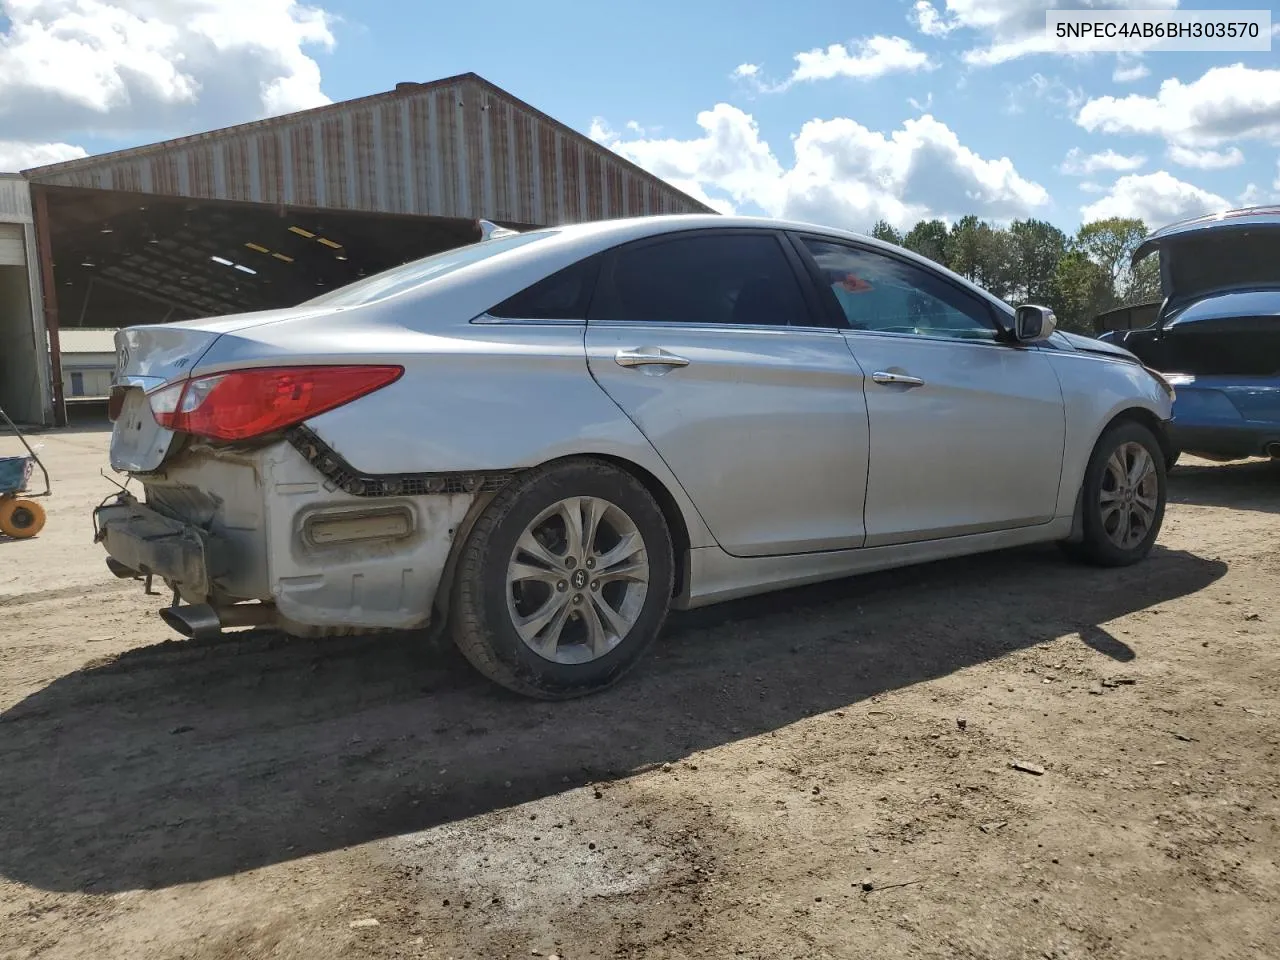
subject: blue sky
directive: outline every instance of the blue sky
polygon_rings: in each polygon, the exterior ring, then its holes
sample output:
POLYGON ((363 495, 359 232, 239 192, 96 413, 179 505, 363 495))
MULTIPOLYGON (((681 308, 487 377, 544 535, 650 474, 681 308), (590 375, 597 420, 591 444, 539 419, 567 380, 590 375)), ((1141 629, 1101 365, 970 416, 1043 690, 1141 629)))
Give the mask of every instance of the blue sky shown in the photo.
MULTIPOLYGON (((1280 39, 1271 52, 1068 55, 1044 48, 1044 4, 1019 0, 884 0, 880 3, 687 1, 605 6, 580 2, 452 4, 354 0, 0 0, 0 166, 25 165, 116 148, 392 88, 395 82, 473 71, 725 210, 804 217, 865 230, 880 215, 905 226, 920 216, 1043 217, 1071 231, 1086 216, 1136 214, 1154 224, 1222 205, 1280 200, 1280 39)), ((1094 0, 1102 7, 1171 8, 1177 0, 1094 0)), ((1241 4, 1196 1, 1194 9, 1233 9, 1241 4)))

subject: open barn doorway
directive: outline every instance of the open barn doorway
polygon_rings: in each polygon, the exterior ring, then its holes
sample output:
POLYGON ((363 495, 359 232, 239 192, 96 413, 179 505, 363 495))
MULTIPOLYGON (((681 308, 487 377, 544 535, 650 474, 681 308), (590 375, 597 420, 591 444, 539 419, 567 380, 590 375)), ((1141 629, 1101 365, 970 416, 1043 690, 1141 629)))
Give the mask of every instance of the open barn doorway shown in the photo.
POLYGON ((193 200, 89 189, 35 186, 47 193, 49 233, 59 327, 106 329, 290 306, 392 266, 480 239, 477 224, 472 220, 311 210, 236 202, 193 200))

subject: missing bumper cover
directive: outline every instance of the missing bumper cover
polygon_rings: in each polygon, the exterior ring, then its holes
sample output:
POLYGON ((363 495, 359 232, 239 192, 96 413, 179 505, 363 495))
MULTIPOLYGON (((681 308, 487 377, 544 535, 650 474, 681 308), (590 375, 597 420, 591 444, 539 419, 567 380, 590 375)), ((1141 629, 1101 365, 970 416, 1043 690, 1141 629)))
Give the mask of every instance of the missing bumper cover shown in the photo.
POLYGON ((285 432, 286 439, 307 461, 329 480, 350 495, 365 497, 412 496, 432 494, 485 493, 495 492, 515 477, 515 471, 432 472, 393 474, 366 474, 357 470, 305 426, 296 426, 285 432))

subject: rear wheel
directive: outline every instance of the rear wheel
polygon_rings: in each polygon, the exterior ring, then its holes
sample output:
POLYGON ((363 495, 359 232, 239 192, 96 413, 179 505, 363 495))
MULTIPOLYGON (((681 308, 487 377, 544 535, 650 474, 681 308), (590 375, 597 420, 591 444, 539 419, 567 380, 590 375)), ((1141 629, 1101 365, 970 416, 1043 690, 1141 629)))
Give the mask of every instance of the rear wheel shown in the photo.
POLYGON ((46 515, 42 507, 34 501, 25 499, 7 498, 0 502, 0 531, 13 538, 23 539, 36 536, 45 525, 46 515))
POLYGON ((1161 529, 1167 496, 1166 456, 1153 433, 1141 423, 1129 421, 1119 423, 1106 431, 1096 445, 1085 473, 1083 504, 1083 540, 1066 548, 1073 557, 1102 566, 1125 566, 1139 561, 1148 555, 1161 529))
POLYGON ((595 692, 613 684, 643 656, 664 624, 672 593, 674 563, 671 537, 660 508, 642 484, 629 474, 602 461, 583 459, 557 463, 520 477, 496 496, 471 530, 459 561, 452 624, 455 642, 470 662, 487 677, 519 694, 546 699, 566 699, 595 692))

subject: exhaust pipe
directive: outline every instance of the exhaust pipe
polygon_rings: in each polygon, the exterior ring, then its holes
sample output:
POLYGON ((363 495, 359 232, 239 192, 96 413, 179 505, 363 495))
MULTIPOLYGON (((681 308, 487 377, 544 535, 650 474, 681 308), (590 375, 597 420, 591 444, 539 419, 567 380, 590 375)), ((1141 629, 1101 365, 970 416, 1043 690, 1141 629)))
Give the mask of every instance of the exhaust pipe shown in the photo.
POLYGON ((207 604, 173 606, 161 609, 160 614, 163 621, 177 632, 189 638, 199 640, 217 638, 227 628, 263 626, 273 620, 275 610, 271 605, 259 603, 233 604, 218 610, 207 604))
POLYGON ((1280 459, 1280 441, 1273 441, 1266 444, 1264 448, 1265 454, 1273 459, 1280 459))
POLYGON ((135 579, 144 575, 140 572, 129 567, 109 555, 106 559, 106 564, 112 574, 118 578, 125 579, 135 579))

